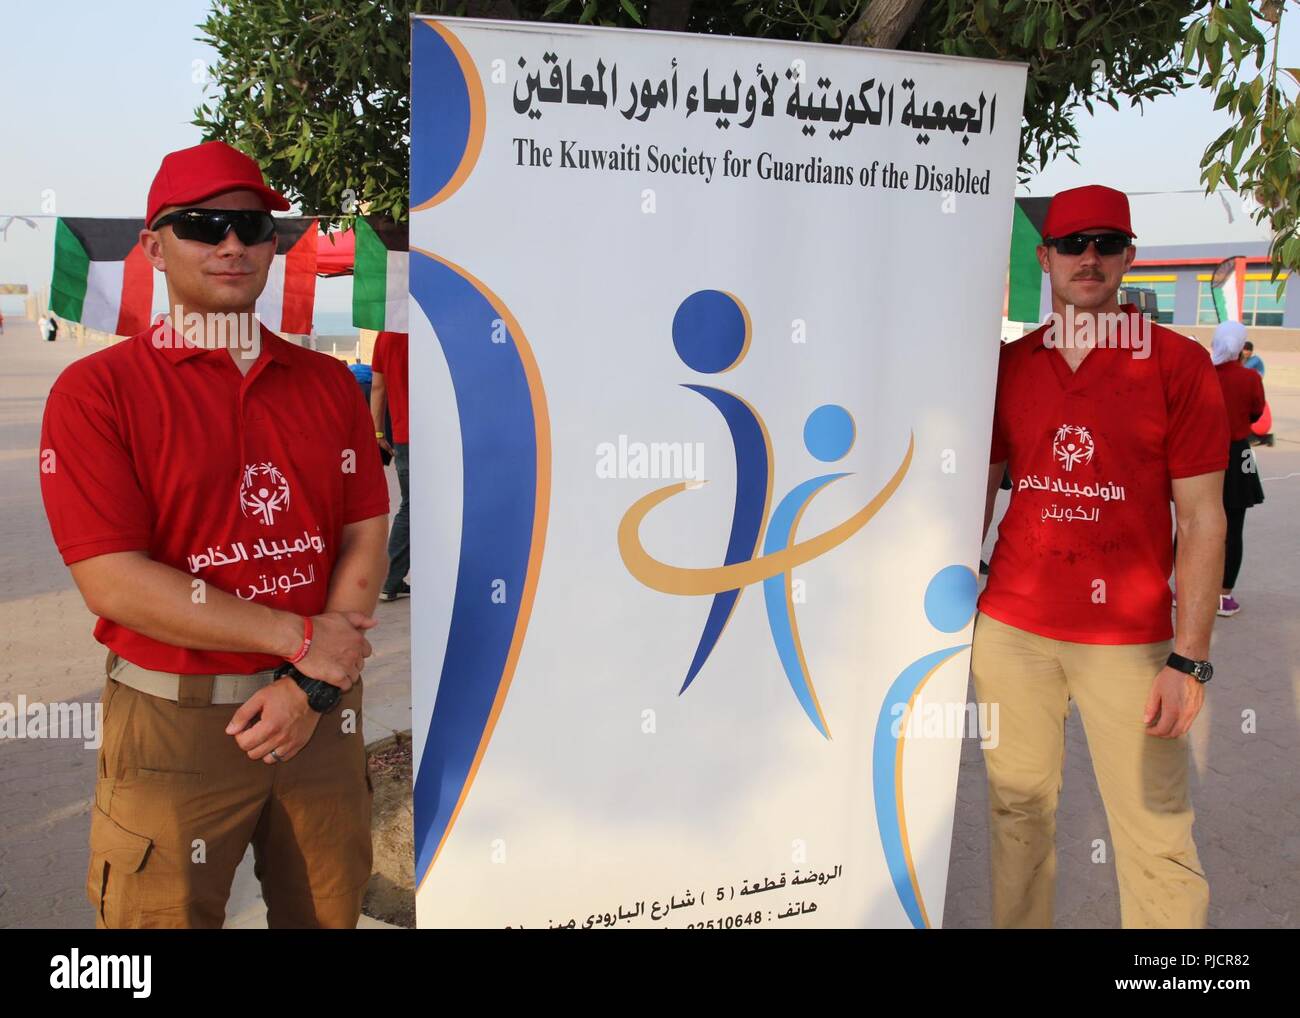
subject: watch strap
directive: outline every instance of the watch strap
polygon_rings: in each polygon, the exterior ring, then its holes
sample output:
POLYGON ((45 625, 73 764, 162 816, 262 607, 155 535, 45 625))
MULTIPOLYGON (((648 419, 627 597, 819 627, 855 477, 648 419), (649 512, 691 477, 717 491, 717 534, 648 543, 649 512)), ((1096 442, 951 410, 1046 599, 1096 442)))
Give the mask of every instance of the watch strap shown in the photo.
POLYGON ((318 713, 327 714, 338 704, 342 694, 338 687, 326 682, 303 675, 291 664, 287 662, 275 670, 275 679, 287 677, 293 680, 307 696, 309 706, 318 713))
POLYGON ((1200 661, 1186 657, 1171 651, 1166 662, 1168 666, 1191 676, 1200 682, 1204 683, 1209 681, 1213 674, 1213 667, 1209 661, 1200 661))

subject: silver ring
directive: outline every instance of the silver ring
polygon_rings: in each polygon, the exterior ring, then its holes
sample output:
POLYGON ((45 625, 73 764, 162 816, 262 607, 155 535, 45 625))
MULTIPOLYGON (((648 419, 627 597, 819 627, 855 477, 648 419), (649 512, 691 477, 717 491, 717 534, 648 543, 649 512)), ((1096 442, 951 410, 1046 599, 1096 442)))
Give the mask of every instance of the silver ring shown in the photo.
POLYGON ((283 758, 279 756, 277 750, 273 749, 269 754, 278 762, 284 762, 283 758))

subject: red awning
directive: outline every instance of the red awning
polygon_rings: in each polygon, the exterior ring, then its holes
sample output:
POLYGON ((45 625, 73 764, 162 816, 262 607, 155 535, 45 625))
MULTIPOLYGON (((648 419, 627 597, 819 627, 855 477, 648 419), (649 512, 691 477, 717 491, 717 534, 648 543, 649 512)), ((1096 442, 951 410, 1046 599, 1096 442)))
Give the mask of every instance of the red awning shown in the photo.
POLYGON ((317 275, 321 277, 333 277, 352 274, 355 254, 355 231, 350 230, 319 234, 317 240, 317 275))

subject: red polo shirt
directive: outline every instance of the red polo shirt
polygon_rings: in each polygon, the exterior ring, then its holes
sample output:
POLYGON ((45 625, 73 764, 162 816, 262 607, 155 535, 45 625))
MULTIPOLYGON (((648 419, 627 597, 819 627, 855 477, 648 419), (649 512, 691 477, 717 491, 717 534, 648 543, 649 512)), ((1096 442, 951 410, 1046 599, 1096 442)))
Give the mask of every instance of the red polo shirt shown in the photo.
MULTIPOLYGON (((1001 348, 990 463, 1008 462, 1013 486, 1010 504, 1000 528, 979 610, 1005 623, 1052 639, 1091 644, 1149 643, 1171 638, 1172 480, 1225 470, 1229 445, 1227 420, 1221 391, 1207 352, 1197 342, 1152 323, 1147 358, 1130 349, 1095 347, 1072 373, 1060 351, 1044 344, 1047 325, 1001 348)), ((1132 330, 1141 327, 1135 308, 1127 304, 1132 330)))
POLYGON ((372 370, 384 375, 388 405, 393 431, 390 441, 395 444, 407 444, 409 440, 408 385, 408 333, 379 332, 372 357, 372 370))
MULTIPOLYGON (((71 364, 57 379, 46 403, 41 440, 41 491, 54 539, 66 564, 108 553, 137 550, 215 588, 276 608, 308 617, 323 611, 344 525, 388 513, 387 489, 368 410, 351 373, 341 361, 287 342, 262 326, 260 354, 244 376, 226 351, 188 347, 165 325, 156 337, 151 329, 71 364)), ((271 655, 185 649, 162 643, 101 617, 94 637, 126 659, 144 668, 188 674, 251 673, 278 665, 271 655)))

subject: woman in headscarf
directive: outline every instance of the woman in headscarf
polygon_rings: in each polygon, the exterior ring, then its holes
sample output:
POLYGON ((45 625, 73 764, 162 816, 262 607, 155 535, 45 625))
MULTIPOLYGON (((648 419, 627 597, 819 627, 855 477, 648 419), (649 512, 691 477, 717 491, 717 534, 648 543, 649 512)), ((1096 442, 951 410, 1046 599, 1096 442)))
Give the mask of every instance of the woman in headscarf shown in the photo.
POLYGON ((1265 499, 1250 441, 1252 423, 1264 414, 1265 400, 1261 375, 1240 363, 1240 355, 1246 340, 1246 329, 1240 322, 1228 321, 1220 324, 1215 330, 1212 346, 1212 357, 1227 409, 1231 444, 1223 495, 1227 524, 1224 577, 1218 616, 1235 615, 1241 607, 1232 595, 1242 561, 1245 511, 1265 499))

